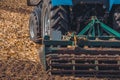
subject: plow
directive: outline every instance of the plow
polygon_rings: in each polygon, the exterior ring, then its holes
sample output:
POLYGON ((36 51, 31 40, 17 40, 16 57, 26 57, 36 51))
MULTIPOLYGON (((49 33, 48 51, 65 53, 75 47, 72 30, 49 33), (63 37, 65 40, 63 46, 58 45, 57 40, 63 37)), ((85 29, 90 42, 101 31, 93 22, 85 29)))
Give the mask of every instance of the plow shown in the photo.
MULTIPOLYGON (((36 6, 30 17, 30 39, 36 43, 41 44, 40 57, 40 61, 41 61, 44 68, 48 73, 54 75, 69 76, 90 77, 95 77, 93 76, 102 77, 120 77, 120 0, 114 1, 116 0, 90 0, 92 1, 86 0, 63 0, 65 1, 58 0, 60 1, 52 0, 43 0, 45 1, 40 0, 42 1, 37 1, 36 6)), ((30 2, 32 0, 28 0, 28 5, 32 5, 33 4, 35 7, 35 3, 30 2)))

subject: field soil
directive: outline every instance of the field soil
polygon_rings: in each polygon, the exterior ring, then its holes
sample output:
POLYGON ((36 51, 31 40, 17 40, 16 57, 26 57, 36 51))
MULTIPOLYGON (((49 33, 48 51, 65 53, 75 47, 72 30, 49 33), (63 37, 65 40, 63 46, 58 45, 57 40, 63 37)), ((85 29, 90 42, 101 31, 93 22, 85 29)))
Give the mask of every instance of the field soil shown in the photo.
MULTIPOLYGON (((33 7, 29 7, 26 5, 26 1, 28 0, 0 0, 0 80, 114 80, 112 79, 108 79, 104 78, 104 79, 93 77, 95 78, 83 78, 67 77, 53 76, 47 75, 45 71, 43 69, 41 65, 38 53, 40 45, 37 45, 31 41, 30 42, 29 35, 29 26, 28 28, 29 16, 30 14, 33 9, 33 7)), ((118 80, 120 80, 119 78, 118 80)))

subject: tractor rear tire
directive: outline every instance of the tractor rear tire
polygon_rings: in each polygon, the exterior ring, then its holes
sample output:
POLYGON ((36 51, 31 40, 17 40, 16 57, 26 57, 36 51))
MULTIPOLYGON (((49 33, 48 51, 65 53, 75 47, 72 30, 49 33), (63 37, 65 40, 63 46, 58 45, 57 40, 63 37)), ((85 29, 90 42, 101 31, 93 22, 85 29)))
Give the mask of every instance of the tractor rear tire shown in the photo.
POLYGON ((115 11, 113 15, 113 23, 114 29, 118 31, 119 33, 120 31, 120 8, 119 6, 116 10, 115 8, 115 11))
POLYGON ((37 5, 39 6, 36 6, 31 14, 29 22, 29 27, 30 31, 29 29, 30 33, 30 38, 33 42, 37 43, 41 43, 41 38, 40 40, 41 36, 41 22, 40 24, 41 20, 41 4, 37 5))
MULTIPOLYGON (((69 8, 64 6, 58 6, 60 7, 54 6, 52 6, 51 1, 52 0, 44 0, 43 4, 42 13, 42 22, 41 20, 42 28, 42 33, 43 39, 45 35, 46 37, 46 35, 50 37, 51 41, 52 40, 54 39, 52 38, 53 34, 52 34, 54 31, 59 32, 57 33, 63 35, 68 32, 69 17, 69 8)), ((59 35, 55 34, 56 38, 57 38, 57 36, 59 35)))

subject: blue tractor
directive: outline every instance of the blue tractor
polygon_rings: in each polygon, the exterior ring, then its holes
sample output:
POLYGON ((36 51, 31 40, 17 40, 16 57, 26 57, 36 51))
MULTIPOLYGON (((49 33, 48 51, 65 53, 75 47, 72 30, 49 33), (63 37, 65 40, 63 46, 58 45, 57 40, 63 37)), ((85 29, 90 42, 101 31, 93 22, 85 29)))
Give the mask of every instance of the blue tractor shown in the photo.
POLYGON ((35 6, 35 7, 30 16, 29 24, 30 34, 30 39, 36 43, 41 44, 40 57, 43 66, 45 70, 47 70, 50 74, 59 75, 63 75, 88 76, 97 76, 120 77, 120 0, 27 0, 28 5, 31 6, 35 6))

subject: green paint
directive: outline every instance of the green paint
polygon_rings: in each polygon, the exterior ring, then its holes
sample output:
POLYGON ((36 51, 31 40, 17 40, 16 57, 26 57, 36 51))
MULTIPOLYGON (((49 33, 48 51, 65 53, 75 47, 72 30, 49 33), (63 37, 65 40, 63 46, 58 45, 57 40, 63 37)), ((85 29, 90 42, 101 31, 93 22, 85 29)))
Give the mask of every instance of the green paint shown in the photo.
POLYGON ((116 31, 110 27, 103 23, 99 21, 96 17, 92 17, 91 22, 86 26, 85 27, 78 35, 79 37, 84 35, 93 37, 97 37, 100 36, 98 37, 103 36, 105 36, 101 34, 103 33, 102 30, 103 30, 107 33, 109 34, 108 37, 111 36, 115 37, 120 38, 120 33, 116 31), (96 23, 97 25, 98 26, 95 25, 96 23), (91 29, 92 29, 92 30, 91 31, 91 29), (88 32, 88 33, 87 34, 87 32, 88 32))

